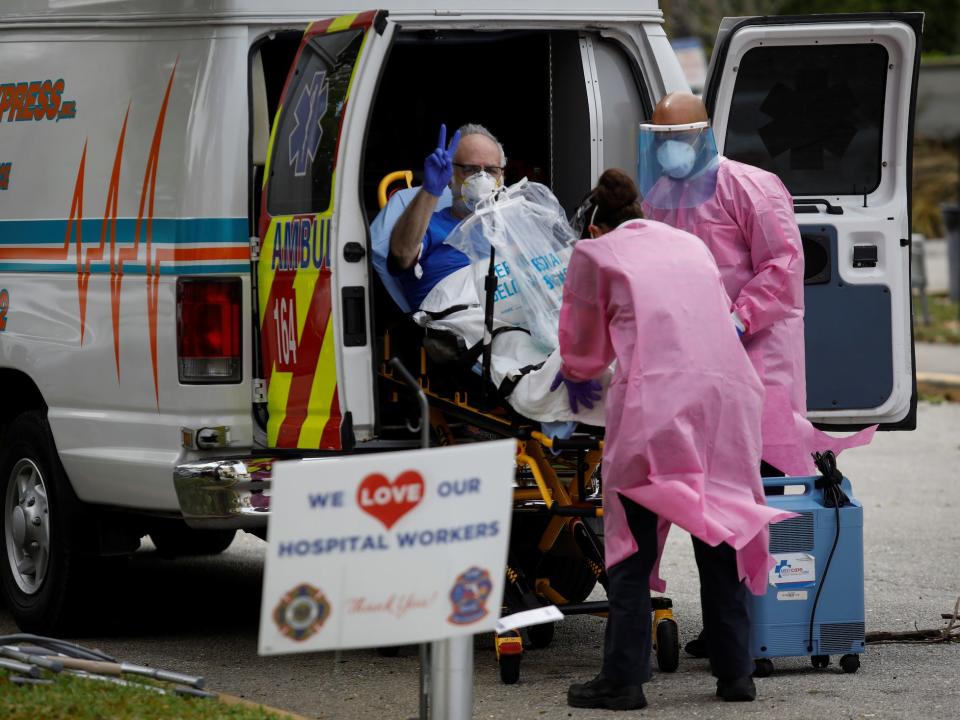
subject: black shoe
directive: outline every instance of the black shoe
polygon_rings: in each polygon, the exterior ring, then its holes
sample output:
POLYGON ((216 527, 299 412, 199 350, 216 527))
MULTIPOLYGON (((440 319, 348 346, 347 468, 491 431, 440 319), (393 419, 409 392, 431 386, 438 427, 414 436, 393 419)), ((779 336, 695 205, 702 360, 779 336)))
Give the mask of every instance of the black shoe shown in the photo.
POLYGON ((725 679, 717 679, 717 686, 716 695, 725 701, 736 702, 754 701, 756 698, 756 689, 753 681, 751 677, 741 677, 743 678, 725 679))
POLYGON ((601 708, 613 710, 626 710, 643 709, 647 704, 641 685, 618 685, 598 676, 585 683, 571 685, 568 691, 568 705, 572 707, 585 708, 601 708))
POLYGON ((709 656, 706 639, 702 630, 697 638, 687 643, 684 648, 686 653, 696 658, 706 658, 709 656))

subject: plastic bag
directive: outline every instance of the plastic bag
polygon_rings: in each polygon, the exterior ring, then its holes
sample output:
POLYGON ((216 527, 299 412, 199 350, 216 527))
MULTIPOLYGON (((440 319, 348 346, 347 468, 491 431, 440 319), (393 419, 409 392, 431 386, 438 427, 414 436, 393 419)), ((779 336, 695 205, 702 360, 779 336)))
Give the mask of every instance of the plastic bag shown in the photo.
POLYGON ((461 251, 472 260, 480 301, 485 297, 483 282, 488 270, 491 247, 495 250, 495 271, 498 283, 494 296, 494 317, 498 320, 526 328, 540 347, 548 353, 557 348, 559 315, 562 298, 562 289, 575 236, 558 201, 546 186, 525 180, 503 189, 481 202, 475 213, 463 221, 448 237, 445 242, 461 251))

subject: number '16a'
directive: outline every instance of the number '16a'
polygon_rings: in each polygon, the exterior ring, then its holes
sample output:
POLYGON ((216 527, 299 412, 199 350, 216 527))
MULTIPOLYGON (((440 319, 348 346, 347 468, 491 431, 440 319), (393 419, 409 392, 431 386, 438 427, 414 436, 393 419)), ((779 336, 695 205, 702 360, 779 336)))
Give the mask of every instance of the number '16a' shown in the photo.
POLYGON ((286 366, 297 364, 297 330, 296 307, 294 299, 281 298, 278 303, 274 304, 273 316, 278 350, 276 359, 279 364, 286 366))

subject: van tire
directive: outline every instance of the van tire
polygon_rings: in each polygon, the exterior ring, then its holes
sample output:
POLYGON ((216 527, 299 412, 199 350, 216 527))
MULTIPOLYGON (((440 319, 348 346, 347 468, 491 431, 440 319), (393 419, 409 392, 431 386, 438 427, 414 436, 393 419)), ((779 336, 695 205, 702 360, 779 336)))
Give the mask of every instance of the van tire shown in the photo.
POLYGON ((6 429, 0 453, 0 582, 3 596, 17 624, 22 631, 48 635, 63 632, 70 626, 80 599, 86 559, 77 552, 83 524, 83 510, 70 485, 58 456, 50 428, 43 411, 33 410, 19 415, 6 429))
POLYGON ((151 527, 150 537, 159 554, 168 557, 214 555, 222 553, 230 546, 236 535, 236 529, 222 529, 200 530, 192 528, 181 520, 163 520, 151 527))

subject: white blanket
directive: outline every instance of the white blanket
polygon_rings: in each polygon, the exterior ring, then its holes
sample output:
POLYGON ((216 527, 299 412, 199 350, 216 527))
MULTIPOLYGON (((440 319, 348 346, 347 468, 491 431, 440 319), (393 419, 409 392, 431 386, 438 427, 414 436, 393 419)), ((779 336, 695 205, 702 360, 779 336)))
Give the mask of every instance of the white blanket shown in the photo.
MULTIPOLYGON (((518 413, 532 420, 543 422, 562 422, 575 421, 597 426, 605 424, 602 402, 594 403, 593 409, 581 409, 576 415, 570 409, 566 391, 563 385, 551 392, 550 387, 562 363, 558 351, 546 353, 527 332, 510 331, 497 334, 492 341, 491 356, 491 379, 498 388, 507 378, 516 378, 523 368, 542 363, 540 368, 529 372, 521 378, 507 400, 518 413)), ((467 347, 471 347, 482 340, 484 333, 484 310, 481 298, 482 278, 486 271, 483 263, 476 263, 452 274, 437 284, 426 297, 414 319, 421 326, 452 332, 464 339, 467 347), (427 313, 439 313, 456 306, 467 307, 437 320, 427 313)), ((601 380, 605 391, 611 376, 609 370, 601 380)), ((510 325, 495 318, 494 329, 510 325)))

